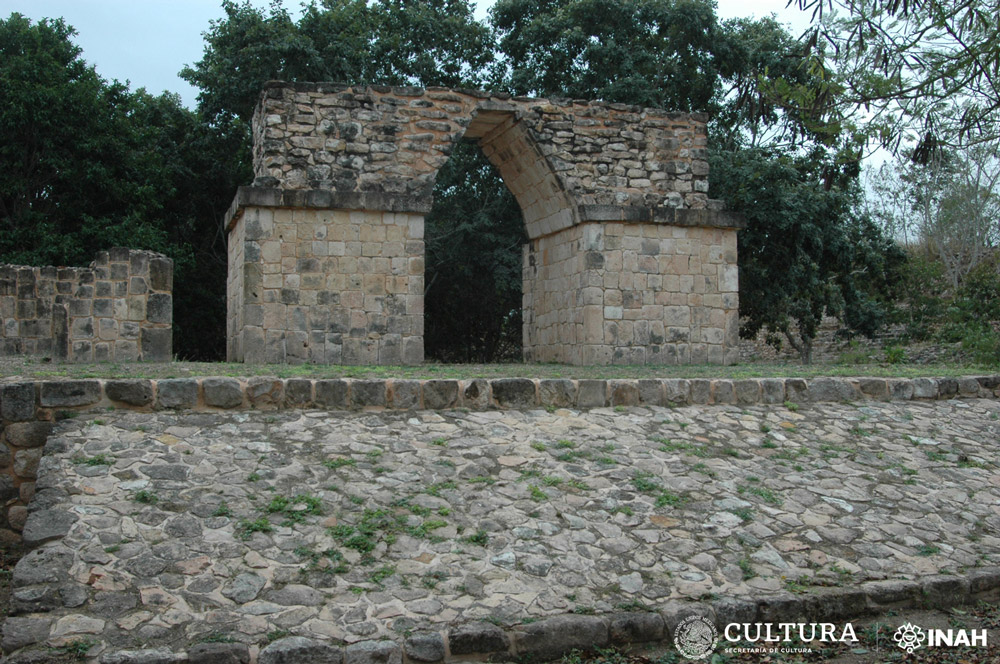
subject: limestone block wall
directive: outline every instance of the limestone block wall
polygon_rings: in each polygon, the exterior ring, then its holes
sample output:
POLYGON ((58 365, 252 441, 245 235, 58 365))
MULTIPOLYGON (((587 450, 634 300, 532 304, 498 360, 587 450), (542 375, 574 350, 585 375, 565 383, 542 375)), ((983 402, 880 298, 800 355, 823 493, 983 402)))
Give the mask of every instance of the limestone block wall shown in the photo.
POLYGON ((416 364, 423 360, 423 215, 408 213, 351 211, 325 208, 299 209, 247 206, 235 220, 230 232, 229 253, 227 354, 230 360, 254 363, 381 364, 416 364))
POLYGON ((0 355, 39 355, 70 362, 169 361, 172 357, 172 297, 173 263, 168 257, 153 252, 114 248, 99 253, 89 267, 34 267, 0 264, 0 355))
POLYGON ((739 359, 736 229, 647 223, 637 224, 603 222, 582 224, 529 242, 523 251, 524 351, 526 361, 592 365, 615 364, 733 363, 739 359))

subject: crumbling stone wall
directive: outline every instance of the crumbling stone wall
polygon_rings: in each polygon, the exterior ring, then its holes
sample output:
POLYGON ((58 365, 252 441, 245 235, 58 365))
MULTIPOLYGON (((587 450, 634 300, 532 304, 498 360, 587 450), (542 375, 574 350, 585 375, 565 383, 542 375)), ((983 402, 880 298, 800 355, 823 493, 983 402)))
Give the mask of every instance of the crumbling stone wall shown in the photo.
POLYGON ((476 140, 520 204, 530 242, 524 254, 525 358, 532 361, 664 363, 737 360, 735 232, 743 222, 709 198, 705 116, 599 102, 514 98, 475 91, 276 82, 267 84, 253 118, 255 186, 240 188, 230 213, 229 358, 234 361, 383 363, 422 361, 422 237, 414 233, 430 209, 435 177, 458 140, 476 140), (290 241, 250 219, 265 219, 268 209, 308 228, 290 241), (293 302, 287 283, 295 283, 299 259, 317 275, 303 291, 316 291, 316 303, 293 302), (328 234, 358 226, 356 244, 314 236, 317 228, 328 234), (388 233, 402 218, 408 231, 399 256, 388 233), (263 307, 279 304, 287 308, 264 322, 263 307), (280 247, 279 256, 263 257, 262 246, 280 247), (608 268, 592 264, 604 252, 608 268), (585 246, 585 238, 599 238, 602 245, 585 246), (396 272, 404 258, 409 274, 396 272), (271 286, 260 285, 269 273, 271 286), (558 265, 547 261, 558 253, 558 265))
POLYGON ((0 355, 38 355, 69 362, 169 361, 172 356, 172 260, 158 253, 122 248, 99 252, 89 267, 35 267, 0 265, 0 355))

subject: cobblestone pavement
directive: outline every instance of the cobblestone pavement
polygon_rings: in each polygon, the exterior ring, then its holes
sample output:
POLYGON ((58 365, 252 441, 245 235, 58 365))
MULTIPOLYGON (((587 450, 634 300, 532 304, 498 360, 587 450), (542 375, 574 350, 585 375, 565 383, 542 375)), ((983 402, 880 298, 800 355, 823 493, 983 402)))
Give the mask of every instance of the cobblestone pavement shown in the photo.
POLYGON ((255 645, 288 633, 325 641, 353 642, 391 637, 473 620, 514 623, 553 614, 604 612, 636 607, 658 608, 673 600, 811 591, 820 586, 848 586, 872 579, 911 579, 1000 563, 1000 401, 974 399, 929 402, 565 410, 332 414, 318 411, 199 413, 89 413, 63 423, 48 442, 25 539, 51 540, 28 556, 14 573, 16 628, 5 630, 5 647, 93 638, 112 648, 159 646, 181 648, 198 640, 224 638, 255 645))

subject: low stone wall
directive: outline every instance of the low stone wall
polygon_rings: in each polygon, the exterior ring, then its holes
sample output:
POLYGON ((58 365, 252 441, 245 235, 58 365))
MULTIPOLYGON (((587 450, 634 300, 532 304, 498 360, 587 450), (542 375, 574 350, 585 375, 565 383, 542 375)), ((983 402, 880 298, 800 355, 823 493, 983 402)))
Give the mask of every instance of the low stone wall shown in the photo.
POLYGON ((0 265, 0 355, 40 355, 67 362, 104 362, 169 361, 172 356, 172 260, 158 253, 120 248, 99 252, 89 268, 0 265))
POLYGON ((395 409, 400 410, 467 408, 472 409, 590 408, 628 406, 671 406, 693 404, 773 404, 841 401, 973 398, 1000 398, 1000 375, 956 378, 891 378, 651 379, 587 380, 510 378, 461 380, 253 378, 109 379, 14 382, 0 384, 0 501, 4 506, 0 521, 0 541, 17 539, 27 515, 24 507, 34 494, 36 474, 43 447, 55 420, 94 408, 120 408, 144 410, 179 409, 187 410, 312 408, 334 410, 395 409))

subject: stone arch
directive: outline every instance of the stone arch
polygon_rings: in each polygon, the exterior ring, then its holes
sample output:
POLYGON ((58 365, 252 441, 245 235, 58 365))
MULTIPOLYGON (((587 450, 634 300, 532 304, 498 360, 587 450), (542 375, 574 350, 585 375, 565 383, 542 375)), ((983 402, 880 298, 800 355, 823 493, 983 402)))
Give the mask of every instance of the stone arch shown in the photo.
POLYGON ((575 205, 553 167, 525 122, 518 115, 516 108, 510 105, 489 104, 485 109, 481 104, 474 112, 463 138, 475 140, 486 157, 498 170, 505 184, 517 201, 521 209, 528 237, 533 240, 573 225, 577 222, 575 205), (496 106, 508 106, 503 111, 496 106))
POLYGON ((423 215, 429 211, 435 178, 458 139, 476 140, 520 204, 530 242, 524 248, 524 359, 579 364, 732 362, 738 358, 736 236, 741 220, 708 198, 705 117, 599 102, 514 98, 475 91, 275 82, 267 84, 253 118, 255 184, 240 188, 229 215, 228 354, 230 361, 368 364, 415 364, 423 360, 423 215))

